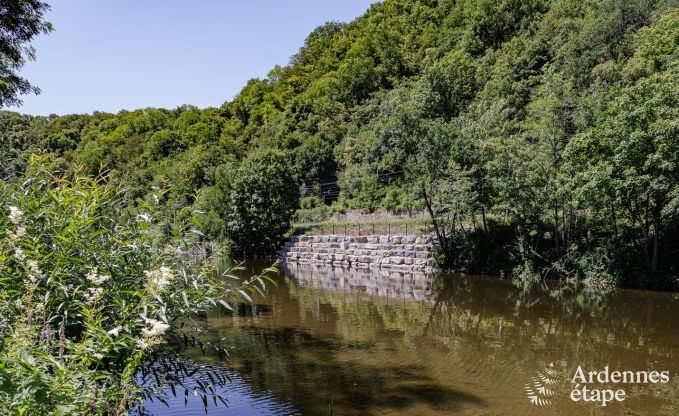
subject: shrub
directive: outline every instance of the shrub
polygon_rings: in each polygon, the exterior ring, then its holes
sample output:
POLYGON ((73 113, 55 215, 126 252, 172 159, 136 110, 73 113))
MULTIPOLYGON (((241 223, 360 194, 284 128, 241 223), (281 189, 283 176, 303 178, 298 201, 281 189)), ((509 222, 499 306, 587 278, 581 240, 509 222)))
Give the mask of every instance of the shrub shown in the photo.
POLYGON ((243 282, 218 278, 208 264, 192 261, 182 254, 188 249, 183 230, 173 230, 169 237, 162 233, 163 217, 154 205, 143 205, 133 209, 125 206, 124 190, 114 187, 104 176, 88 177, 79 172, 66 176, 50 172, 34 160, 21 184, 13 185, 0 182, 0 363, 0 410, 10 414, 122 414, 167 383, 182 383, 173 373, 160 373, 152 385, 141 385, 137 378, 138 370, 161 349, 182 339, 190 339, 202 327, 192 318, 219 304, 230 307, 223 296, 249 298, 248 292, 262 291, 263 283, 261 276, 243 282))
POLYGON ((214 187, 207 191, 204 204, 207 212, 204 221, 206 231, 216 237, 226 238, 229 242, 232 252, 237 255, 255 255, 272 253, 278 248, 286 233, 290 230, 291 222, 299 201, 299 188, 289 159, 286 154, 278 151, 261 151, 250 155, 237 168, 230 164, 218 170, 214 187))

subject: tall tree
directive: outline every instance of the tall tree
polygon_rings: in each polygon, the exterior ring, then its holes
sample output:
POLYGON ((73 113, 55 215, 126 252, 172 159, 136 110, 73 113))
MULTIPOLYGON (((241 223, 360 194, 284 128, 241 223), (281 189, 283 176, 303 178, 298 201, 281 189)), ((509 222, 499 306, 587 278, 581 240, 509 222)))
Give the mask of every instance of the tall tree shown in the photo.
POLYGON ((269 254, 275 251, 281 243, 285 234, 289 231, 293 215, 298 205, 299 191, 297 179, 289 162, 289 156, 280 151, 270 150, 261 150, 250 155, 237 166, 228 163, 216 173, 215 186, 208 189, 204 204, 207 212, 205 229, 214 236, 228 239, 232 253, 238 255, 250 255, 269 254))
POLYGON ((26 60, 35 60, 35 49, 27 44, 38 34, 46 34, 53 30, 51 23, 44 21, 44 13, 50 8, 47 3, 36 0, 0 0, 0 106, 19 105, 23 102, 18 97, 23 94, 40 92, 39 88, 33 85, 26 79, 18 75, 26 60))

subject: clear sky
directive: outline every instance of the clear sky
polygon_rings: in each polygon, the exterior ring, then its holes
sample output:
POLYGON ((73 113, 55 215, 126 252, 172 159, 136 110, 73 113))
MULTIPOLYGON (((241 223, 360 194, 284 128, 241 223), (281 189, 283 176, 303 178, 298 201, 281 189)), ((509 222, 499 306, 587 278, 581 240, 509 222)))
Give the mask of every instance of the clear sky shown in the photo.
POLYGON ((43 90, 41 95, 23 95, 24 106, 7 109, 29 114, 65 114, 156 107, 173 108, 182 104, 191 104, 200 107, 218 106, 234 97, 251 77, 264 77, 273 66, 287 64, 291 56, 298 51, 307 35, 316 27, 328 21, 350 21, 363 14, 374 0, 226 0, 47 0, 53 7, 46 18, 55 25, 55 31, 48 35, 41 35, 32 42, 37 51, 37 60, 26 64, 21 74, 43 90))

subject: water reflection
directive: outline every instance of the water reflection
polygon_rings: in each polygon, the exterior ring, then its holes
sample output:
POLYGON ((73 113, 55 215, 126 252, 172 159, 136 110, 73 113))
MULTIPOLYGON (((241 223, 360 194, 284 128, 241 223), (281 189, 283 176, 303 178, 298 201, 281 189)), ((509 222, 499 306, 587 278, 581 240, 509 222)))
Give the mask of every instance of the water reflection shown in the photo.
MULTIPOLYGON (((562 414, 598 414, 671 415, 679 413, 679 365, 676 359, 679 349, 679 301, 673 294, 618 290, 604 296, 547 287, 518 288, 509 281, 483 277, 439 276, 435 278, 419 275, 297 266, 285 270, 266 298, 234 315, 209 316, 209 323, 215 330, 214 342, 222 338, 230 351, 229 366, 255 395, 265 393, 278 402, 291 404, 300 414, 327 414, 330 402, 336 415, 441 414, 487 415, 562 414), (655 370, 669 370, 673 381, 664 385, 626 386, 628 398, 622 403, 605 407, 569 401, 569 380, 578 364, 588 369, 655 370), (552 361, 563 382, 549 410, 530 405, 523 389, 526 383, 552 361)), ((255 411, 227 409, 226 414, 261 414, 255 411)), ((217 362, 219 358, 195 356, 197 360, 217 362)))
POLYGON ((283 272, 292 277, 299 286, 309 286, 319 289, 328 289, 334 291, 348 291, 361 292, 369 295, 406 300, 419 300, 432 299, 432 276, 421 273, 404 272, 387 269, 353 269, 307 264, 290 264, 283 266, 283 272))
MULTIPOLYGON (((291 416, 301 414, 288 402, 277 398, 267 391, 253 391, 247 382, 242 379, 236 372, 229 370, 222 366, 206 365, 198 360, 184 359, 179 367, 189 372, 191 376, 184 379, 186 381, 185 388, 175 388, 174 392, 170 390, 161 395, 162 400, 157 396, 145 402, 144 409, 146 415, 161 415, 172 416, 176 415, 189 416, 206 415, 205 407, 207 406, 208 413, 222 414, 226 411, 231 414, 258 415, 282 415, 291 416), (200 394, 194 394, 194 387, 199 391, 206 391, 205 385, 215 386, 215 393, 223 397, 218 401, 216 396, 209 395, 204 403, 200 394), (227 387, 218 387, 225 385, 219 380, 214 380, 208 373, 214 374, 219 370, 228 381, 227 387)), ((139 411, 135 415, 139 415, 139 411)))

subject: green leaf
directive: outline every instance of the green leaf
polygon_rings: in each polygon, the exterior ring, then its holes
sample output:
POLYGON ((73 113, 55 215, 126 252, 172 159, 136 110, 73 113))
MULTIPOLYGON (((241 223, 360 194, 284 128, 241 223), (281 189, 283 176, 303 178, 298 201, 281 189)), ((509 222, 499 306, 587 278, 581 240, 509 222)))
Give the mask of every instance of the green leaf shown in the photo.
POLYGON ((216 301, 218 302, 222 305, 227 309, 231 311, 233 311, 233 309, 230 304, 225 301, 220 299, 220 300, 216 301))

